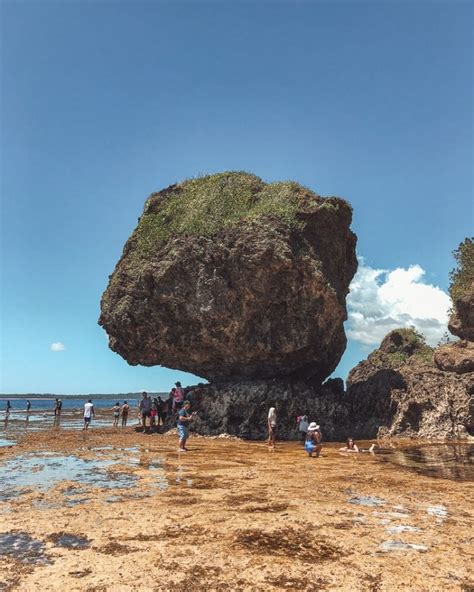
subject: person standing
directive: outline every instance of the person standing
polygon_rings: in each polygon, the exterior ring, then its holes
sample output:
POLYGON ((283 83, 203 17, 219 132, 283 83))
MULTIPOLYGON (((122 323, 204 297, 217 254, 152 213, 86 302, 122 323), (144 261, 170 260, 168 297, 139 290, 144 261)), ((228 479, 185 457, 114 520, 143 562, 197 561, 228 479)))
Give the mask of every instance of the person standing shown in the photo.
POLYGON ((142 393, 142 398, 139 404, 140 411, 143 429, 143 433, 146 433, 147 430, 146 419, 151 416, 151 405, 152 407, 151 399, 148 395, 146 391, 142 393))
POLYGON ((306 439, 309 424, 308 419, 306 415, 302 415, 304 416, 299 416, 297 419, 298 430, 301 442, 304 446, 306 439))
POLYGON ((164 410, 165 403, 159 395, 156 400, 157 414, 157 425, 159 428, 160 424, 164 425, 166 417, 166 414, 164 410))
POLYGON ((179 452, 187 452, 186 444, 189 434, 189 424, 194 418, 196 414, 190 412, 191 405, 189 401, 184 401, 181 408, 178 412, 178 418, 177 427, 179 439, 179 452))
POLYGON ((178 411, 180 410, 183 404, 184 398, 184 392, 183 390, 180 382, 176 382, 175 384, 174 399, 174 409, 178 411))
POLYGON ((9 400, 8 399, 6 403, 5 414, 5 422, 7 422, 9 418, 11 409, 11 404, 9 400))
POLYGON ((268 446, 274 448, 276 440, 277 432, 277 422, 276 407, 270 407, 268 415, 268 446))
POLYGON ((113 427, 118 427, 118 425, 120 414, 120 404, 118 400, 115 405, 112 408, 114 419, 113 423, 113 427))
POLYGON ((84 425, 83 430, 87 430, 89 427, 91 420, 92 417, 95 417, 95 412, 93 404, 91 399, 90 398, 86 404, 85 402, 84 409, 84 425))
POLYGON ((155 426, 159 420, 158 419, 158 412, 157 405, 158 407, 157 399, 153 397, 152 402, 150 416, 150 429, 155 427, 155 426))
POLYGON ((31 408, 31 404, 30 400, 27 400, 26 403, 26 411, 28 415, 29 413, 31 408))
POLYGON ((129 406, 128 401, 125 400, 124 403, 121 408, 122 423, 122 427, 126 427, 130 407, 129 406))
POLYGON ((175 387, 173 387, 170 392, 166 401, 166 409, 167 417, 173 416, 172 415, 174 411, 174 397, 175 387))

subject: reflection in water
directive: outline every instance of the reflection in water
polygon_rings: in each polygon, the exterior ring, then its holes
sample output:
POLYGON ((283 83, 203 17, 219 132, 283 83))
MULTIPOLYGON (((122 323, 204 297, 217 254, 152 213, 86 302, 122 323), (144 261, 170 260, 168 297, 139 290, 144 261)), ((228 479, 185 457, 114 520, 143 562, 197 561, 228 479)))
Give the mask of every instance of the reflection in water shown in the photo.
POLYGON ((402 466, 426 476, 462 481, 474 481, 474 444, 437 444, 433 445, 416 446, 404 449, 390 450, 385 449, 376 455, 383 460, 402 466))

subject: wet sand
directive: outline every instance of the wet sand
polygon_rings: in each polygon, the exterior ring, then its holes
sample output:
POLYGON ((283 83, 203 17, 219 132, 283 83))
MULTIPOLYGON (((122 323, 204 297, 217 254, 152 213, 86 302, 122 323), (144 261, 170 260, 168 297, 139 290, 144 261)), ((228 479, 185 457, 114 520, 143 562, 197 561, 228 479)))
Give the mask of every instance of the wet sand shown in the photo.
POLYGON ((308 458, 298 443, 279 443, 274 453, 263 443, 220 438, 190 438, 189 453, 178 455, 175 435, 145 435, 128 428, 124 430, 92 429, 88 434, 75 430, 29 432, 17 446, 0 448, 0 466, 7 466, 0 483, 0 590, 51 591, 245 590, 458 591, 473 590, 473 483, 423 476, 367 454, 341 455, 336 444, 325 446, 321 458, 308 458), (69 481, 60 478, 66 468, 69 481))

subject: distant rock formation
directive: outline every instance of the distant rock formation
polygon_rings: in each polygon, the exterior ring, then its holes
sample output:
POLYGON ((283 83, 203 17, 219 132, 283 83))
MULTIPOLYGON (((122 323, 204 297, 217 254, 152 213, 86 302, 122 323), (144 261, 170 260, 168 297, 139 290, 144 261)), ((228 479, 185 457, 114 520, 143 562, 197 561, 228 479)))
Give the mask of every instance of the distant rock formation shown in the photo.
POLYGON ((349 374, 347 386, 348 423, 352 425, 351 433, 354 437, 367 438, 390 436, 431 438, 436 439, 453 439, 474 436, 474 373, 467 368, 465 359, 473 353, 470 345, 462 346, 455 344, 435 350, 426 345, 420 335, 410 329, 402 329, 390 332, 382 342, 380 348, 371 353, 367 359, 359 363, 349 374), (435 358, 438 368, 434 363, 435 358))
POLYGON ((160 365, 189 372, 212 381, 236 382, 265 379, 311 380, 321 383, 336 367, 347 345, 342 322, 347 318, 345 300, 350 282, 357 268, 355 252, 356 237, 349 229, 353 212, 346 201, 336 198, 323 198, 293 182, 267 184, 257 177, 244 173, 222 173, 180 183, 150 196, 138 225, 126 245, 101 301, 100 323, 109 334, 109 347, 133 365, 160 365))

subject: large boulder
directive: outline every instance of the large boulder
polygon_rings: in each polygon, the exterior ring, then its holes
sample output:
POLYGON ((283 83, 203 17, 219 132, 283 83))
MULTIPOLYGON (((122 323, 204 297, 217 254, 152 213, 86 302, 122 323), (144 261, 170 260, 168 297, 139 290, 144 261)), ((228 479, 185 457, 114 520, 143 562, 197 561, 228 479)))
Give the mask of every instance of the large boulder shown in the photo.
POLYGON ((453 311, 450 318, 448 327, 451 333, 459 337, 464 340, 474 341, 474 282, 464 294, 454 299, 453 311))
POLYGON ((350 372, 347 383, 348 420, 353 427, 351 431, 354 437, 369 438, 389 436, 446 439, 464 438, 474 435, 474 372, 460 373, 436 369, 433 359, 436 352, 426 345, 420 335, 409 328, 390 332, 382 342, 381 346, 360 363, 350 372))
POLYGON ((149 197, 138 225, 128 241, 101 301, 100 323, 109 334, 109 346, 133 365, 160 365, 189 372, 212 381, 238 381, 283 377, 321 381, 335 369, 346 346, 343 323, 346 318, 345 296, 358 264, 355 255, 356 236, 349 230, 353 211, 346 201, 336 198, 323 198, 293 182, 265 184, 259 177, 243 173, 224 173, 179 183, 149 197))

